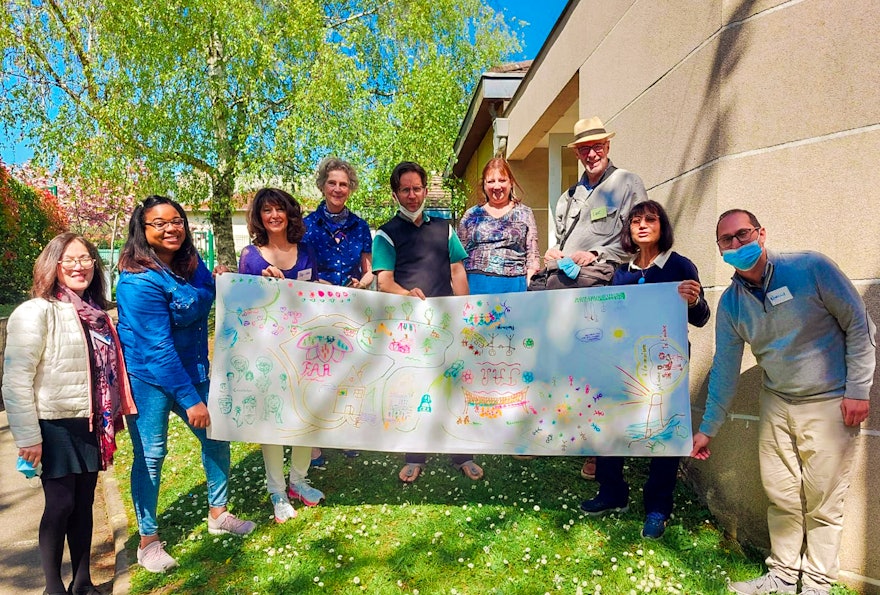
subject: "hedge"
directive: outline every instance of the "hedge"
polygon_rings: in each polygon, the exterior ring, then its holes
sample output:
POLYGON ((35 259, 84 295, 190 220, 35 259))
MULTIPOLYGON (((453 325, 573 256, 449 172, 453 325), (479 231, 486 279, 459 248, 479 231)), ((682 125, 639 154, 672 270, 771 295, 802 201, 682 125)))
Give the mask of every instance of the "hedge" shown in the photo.
POLYGON ((38 190, 23 184, 13 178, 8 170, 0 162, 0 267, 4 273, 0 277, 0 303, 14 303, 23 299, 31 285, 34 262, 46 244, 55 236, 68 228, 66 217, 56 198, 46 190, 38 190))

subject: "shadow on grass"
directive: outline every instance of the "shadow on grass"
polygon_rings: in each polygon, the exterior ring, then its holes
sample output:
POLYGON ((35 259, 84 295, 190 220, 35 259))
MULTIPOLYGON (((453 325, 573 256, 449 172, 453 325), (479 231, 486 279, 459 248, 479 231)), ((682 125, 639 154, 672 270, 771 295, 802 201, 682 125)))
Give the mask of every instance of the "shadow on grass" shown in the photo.
MULTIPOLYGON (((265 475, 259 446, 234 444, 229 503, 236 515, 259 523, 253 535, 246 537, 209 535, 206 528, 206 486, 197 454, 188 464, 175 463, 171 454, 164 468, 159 520, 160 535, 181 567, 161 576, 134 567, 132 593, 298 593, 313 592, 356 593, 451 592, 488 592, 490 586, 503 593, 534 593, 537 583, 549 589, 562 574, 576 571, 584 579, 610 574, 631 561, 637 571, 639 557, 660 554, 671 569, 690 576, 690 592, 715 592, 723 583, 726 570, 753 577, 763 572, 758 558, 746 559, 737 545, 716 531, 711 516, 688 489, 679 484, 676 496, 676 514, 662 541, 641 539, 642 516, 641 488, 646 478, 647 460, 631 459, 626 474, 633 488, 629 513, 587 518, 579 511, 579 501, 595 496, 598 485, 579 478, 581 458, 541 458, 522 462, 507 456, 477 456, 487 475, 475 483, 450 466, 446 455, 430 456, 423 476, 413 485, 403 485, 397 478, 403 455, 365 451, 350 460, 337 451, 326 451, 327 470, 311 470, 310 479, 328 498, 317 508, 298 507, 299 517, 281 525, 275 523, 265 489, 265 475)), ((135 529, 127 544, 134 560, 138 539, 135 529)))

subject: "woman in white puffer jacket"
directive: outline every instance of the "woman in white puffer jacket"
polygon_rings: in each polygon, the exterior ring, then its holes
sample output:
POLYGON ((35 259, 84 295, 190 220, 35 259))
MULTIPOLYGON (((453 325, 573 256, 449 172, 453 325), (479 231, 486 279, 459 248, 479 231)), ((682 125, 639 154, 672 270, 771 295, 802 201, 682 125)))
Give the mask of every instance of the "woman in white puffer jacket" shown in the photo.
POLYGON ((99 593, 90 580, 90 553, 93 524, 92 507, 99 470, 107 469, 115 450, 115 432, 122 428, 122 414, 135 412, 117 334, 106 312, 102 266, 96 248, 78 234, 64 233, 51 240, 35 262, 32 299, 18 306, 8 320, 2 390, 9 423, 20 456, 36 466, 41 464, 45 507, 39 530, 39 547, 47 594, 71 593, 92 595, 99 593), (69 546, 73 578, 68 589, 61 579, 61 563, 65 539, 69 546))

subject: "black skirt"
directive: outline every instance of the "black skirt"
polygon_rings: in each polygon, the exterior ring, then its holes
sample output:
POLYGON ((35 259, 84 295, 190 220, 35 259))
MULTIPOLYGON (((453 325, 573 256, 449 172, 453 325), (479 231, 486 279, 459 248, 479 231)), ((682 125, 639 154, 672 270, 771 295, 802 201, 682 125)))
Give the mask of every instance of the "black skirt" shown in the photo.
POLYGON ((100 452, 96 433, 89 430, 88 418, 67 418, 51 420, 39 420, 43 440, 42 461, 42 476, 48 479, 60 478, 66 475, 101 471, 100 452))

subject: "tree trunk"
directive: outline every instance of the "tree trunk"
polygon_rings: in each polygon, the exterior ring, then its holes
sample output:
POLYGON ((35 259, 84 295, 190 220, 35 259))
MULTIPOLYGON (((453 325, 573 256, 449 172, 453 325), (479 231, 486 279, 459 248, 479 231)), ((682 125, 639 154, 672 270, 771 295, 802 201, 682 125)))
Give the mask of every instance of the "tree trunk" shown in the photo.
POLYGON ((210 220, 212 225, 214 236, 216 264, 226 265, 232 271, 237 271, 237 261, 234 242, 232 223, 232 195, 234 183, 217 180, 213 185, 213 193, 210 208, 210 220))

